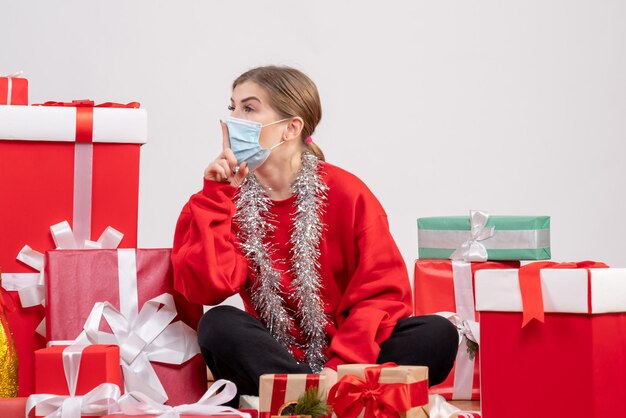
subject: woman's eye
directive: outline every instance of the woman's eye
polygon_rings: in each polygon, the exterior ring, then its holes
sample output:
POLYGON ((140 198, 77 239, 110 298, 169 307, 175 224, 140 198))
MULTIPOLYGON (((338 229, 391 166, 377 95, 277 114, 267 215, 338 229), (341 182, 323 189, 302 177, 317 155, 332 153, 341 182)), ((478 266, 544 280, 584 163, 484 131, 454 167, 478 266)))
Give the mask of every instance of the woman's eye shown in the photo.
POLYGON ((244 108, 244 112, 246 112, 246 113, 254 111, 254 109, 250 106, 245 106, 244 108))
POLYGON ((233 105, 229 105, 227 108, 228 110, 232 112, 233 110, 234 112, 235 108, 233 105))

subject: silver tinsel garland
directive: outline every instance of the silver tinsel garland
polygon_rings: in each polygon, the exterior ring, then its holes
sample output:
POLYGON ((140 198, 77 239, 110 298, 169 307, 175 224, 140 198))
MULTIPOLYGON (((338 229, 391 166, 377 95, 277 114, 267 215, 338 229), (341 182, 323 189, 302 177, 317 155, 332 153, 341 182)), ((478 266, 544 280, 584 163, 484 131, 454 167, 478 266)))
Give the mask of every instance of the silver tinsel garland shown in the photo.
MULTIPOLYGON (((305 152, 302 156, 302 167, 291 188, 296 197, 296 212, 290 239, 292 250, 291 271, 295 277, 291 284, 291 290, 298 304, 297 318, 300 324, 301 330, 307 341, 305 348, 306 361, 316 374, 321 371, 326 360, 324 352, 327 346, 326 335, 324 329, 328 321, 320 295, 321 287, 321 277, 319 273, 319 245, 324 227, 321 219, 326 199, 327 187, 321 179, 318 166, 319 160, 312 154, 305 152)), ((272 246, 264 242, 267 234, 275 228, 269 212, 272 203, 254 175, 249 174, 239 190, 236 205, 235 219, 239 228, 238 236, 245 256, 251 261, 257 280, 252 292, 252 300, 257 312, 272 334, 291 353, 291 346, 295 341, 289 331, 293 327, 295 319, 289 313, 285 307, 280 284, 281 272, 274 267, 271 257, 272 246)))

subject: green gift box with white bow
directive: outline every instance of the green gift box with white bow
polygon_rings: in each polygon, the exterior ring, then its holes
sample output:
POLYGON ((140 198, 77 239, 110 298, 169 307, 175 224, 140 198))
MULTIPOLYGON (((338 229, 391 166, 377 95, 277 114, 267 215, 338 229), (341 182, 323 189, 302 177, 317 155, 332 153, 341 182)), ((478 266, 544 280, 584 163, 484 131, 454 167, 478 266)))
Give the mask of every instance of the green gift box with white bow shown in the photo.
POLYGON ((550 237, 550 216, 489 216, 486 212, 476 211, 471 211, 469 216, 424 217, 417 220, 418 230, 418 254, 420 259, 448 259, 468 261, 507 260, 545 260, 551 258, 550 237))

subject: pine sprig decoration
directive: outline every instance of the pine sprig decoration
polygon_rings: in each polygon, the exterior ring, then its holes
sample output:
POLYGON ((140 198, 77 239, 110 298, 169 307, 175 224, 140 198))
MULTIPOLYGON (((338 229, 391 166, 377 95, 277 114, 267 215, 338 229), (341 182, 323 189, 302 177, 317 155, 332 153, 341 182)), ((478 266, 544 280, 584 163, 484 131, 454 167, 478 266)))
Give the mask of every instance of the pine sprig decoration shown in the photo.
POLYGON ((466 343, 467 347, 467 351, 469 355, 469 360, 474 360, 475 357, 479 348, 479 345, 475 342, 467 338, 466 343))
POLYGON ((319 418, 324 417, 330 413, 330 410, 326 402, 320 399, 318 395, 318 387, 311 387, 302 395, 299 398, 293 409, 289 408, 285 408, 281 413, 281 415, 309 415, 313 418, 319 418))

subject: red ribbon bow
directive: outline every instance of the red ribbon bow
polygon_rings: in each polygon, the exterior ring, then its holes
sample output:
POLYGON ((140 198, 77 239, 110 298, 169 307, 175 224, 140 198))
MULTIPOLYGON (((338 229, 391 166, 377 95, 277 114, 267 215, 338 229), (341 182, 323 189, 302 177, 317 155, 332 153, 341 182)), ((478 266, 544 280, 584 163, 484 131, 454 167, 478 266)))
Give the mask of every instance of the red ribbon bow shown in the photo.
POLYGON ((560 269, 566 269, 583 268, 587 270, 588 276, 588 280, 590 280, 590 268, 608 268, 609 266, 604 263, 592 261, 573 262, 559 263, 546 261, 548 262, 536 262, 520 267, 519 272, 519 282, 522 300, 523 312, 523 318, 522 327, 526 326, 533 318, 543 323, 544 321, 544 308, 542 291, 541 287, 540 270, 545 268, 560 269))
POLYGON ((411 383, 378 383, 382 368, 395 367, 396 363, 385 363, 378 366, 365 368, 365 380, 351 375, 343 376, 331 389, 328 396, 328 403, 333 406, 333 410, 339 418, 357 418, 364 408, 364 418, 388 418, 397 417, 399 413, 428 403, 428 380, 411 383))
POLYGON ((71 102, 59 102, 49 101, 42 104, 37 104, 34 106, 49 106, 74 107, 77 109, 76 126, 76 142, 83 143, 90 143, 93 139, 93 107, 104 108, 140 108, 140 102, 132 102, 125 104, 109 102, 96 105, 92 100, 75 100, 71 102))

